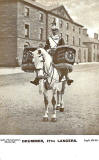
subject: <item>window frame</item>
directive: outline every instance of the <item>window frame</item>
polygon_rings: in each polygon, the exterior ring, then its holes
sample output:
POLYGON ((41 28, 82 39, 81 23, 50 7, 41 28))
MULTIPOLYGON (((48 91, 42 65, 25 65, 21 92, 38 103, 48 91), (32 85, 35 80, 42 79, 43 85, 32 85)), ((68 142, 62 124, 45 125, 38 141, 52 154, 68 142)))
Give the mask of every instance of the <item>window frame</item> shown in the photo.
POLYGON ((25 34, 25 38, 29 38, 30 32, 30 25, 29 24, 25 24, 25 34), (29 27, 26 28, 27 25, 29 27), (27 31, 27 35, 26 33, 27 31))
POLYGON ((75 45, 75 37, 73 35, 73 45, 75 45))
POLYGON ((84 48, 84 60, 86 60, 86 50, 84 48))
POLYGON ((73 24, 73 32, 75 32, 75 26, 73 24))
POLYGON ((40 28, 39 36, 39 40, 43 40, 43 32, 44 32, 43 28, 40 28))
POLYGON ((66 29, 69 30, 69 23, 67 21, 66 25, 66 29))
POLYGON ((60 18, 59 25, 61 29, 63 26, 63 22, 60 18))
POLYGON ((79 46, 81 46, 81 38, 79 38, 79 46))
POLYGON ((30 13, 30 8, 26 6, 24 8, 24 15, 25 17, 29 17, 30 13), (26 11, 27 8, 27 13, 26 11))
POLYGON ((39 21, 42 22, 44 21, 44 14, 40 12, 39 15, 39 21))
POLYGON ((66 34, 66 42, 68 45, 69 41, 69 36, 70 35, 66 34))
POLYGON ((79 34, 81 34, 81 28, 79 28, 79 34))

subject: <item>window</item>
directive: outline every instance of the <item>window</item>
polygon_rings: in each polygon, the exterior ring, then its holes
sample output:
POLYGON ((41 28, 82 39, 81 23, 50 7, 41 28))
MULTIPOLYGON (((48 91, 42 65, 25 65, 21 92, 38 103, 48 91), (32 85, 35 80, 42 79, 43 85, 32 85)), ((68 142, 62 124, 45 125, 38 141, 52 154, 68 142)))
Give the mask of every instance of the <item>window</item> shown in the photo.
POLYGON ((25 37, 28 38, 29 38, 29 25, 27 24, 25 24, 25 37))
POLYGON ((66 23, 66 28, 68 31, 69 27, 69 23, 66 23))
POLYGON ((29 15, 29 8, 25 7, 25 11, 24 14, 27 18, 29 15))
POLYGON ((60 37, 62 38, 62 33, 60 33, 60 37))
POLYGON ((96 57, 95 53, 93 53, 93 61, 95 61, 95 57, 96 57))
POLYGON ((81 44, 81 39, 79 37, 79 47, 81 44))
POLYGON ((84 50, 84 58, 86 61, 86 50, 84 50))
POLYGON ((39 39, 42 40, 43 38, 43 28, 40 28, 40 30, 39 39))
POLYGON ((60 20, 60 28, 62 28, 63 24, 63 22, 64 21, 60 20))
POLYGON ((68 45, 69 39, 69 35, 66 35, 66 42, 68 45))
POLYGON ((75 45, 75 38, 73 36, 73 45, 75 45))
POLYGON ((44 14, 40 13, 39 18, 39 19, 42 23, 43 19, 43 15, 44 14))
POLYGON ((73 32, 75 32, 75 26, 73 26, 73 32))
POLYGON ((79 34, 81 34, 81 29, 79 27, 79 34))

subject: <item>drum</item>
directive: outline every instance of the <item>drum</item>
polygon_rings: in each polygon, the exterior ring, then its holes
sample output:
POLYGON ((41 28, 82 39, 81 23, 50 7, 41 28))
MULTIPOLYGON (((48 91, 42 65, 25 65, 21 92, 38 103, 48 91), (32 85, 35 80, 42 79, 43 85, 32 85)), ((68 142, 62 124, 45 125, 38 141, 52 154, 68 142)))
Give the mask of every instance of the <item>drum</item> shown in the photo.
POLYGON ((25 72, 33 72, 35 70, 35 66, 33 62, 32 63, 32 59, 33 57, 32 52, 36 50, 37 48, 32 47, 28 47, 24 49, 23 54, 22 62, 21 69, 25 72))
POLYGON ((54 64, 61 64, 59 63, 63 64, 61 63, 65 64, 65 63, 73 65, 75 61, 76 52, 75 49, 68 47, 64 46, 61 46, 57 47, 54 54, 53 55, 53 60, 54 64))

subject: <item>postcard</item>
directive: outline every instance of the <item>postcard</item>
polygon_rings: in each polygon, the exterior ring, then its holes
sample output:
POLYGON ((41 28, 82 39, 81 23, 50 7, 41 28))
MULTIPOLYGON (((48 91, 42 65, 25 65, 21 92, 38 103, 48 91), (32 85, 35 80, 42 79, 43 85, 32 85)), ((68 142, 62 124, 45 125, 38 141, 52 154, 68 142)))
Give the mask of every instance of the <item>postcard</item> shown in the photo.
MULTIPOLYGON (((37 147, 39 147, 40 155, 44 147, 46 153, 44 158, 46 158, 51 145, 52 147, 52 154, 54 149, 53 147, 57 148, 57 159, 65 157, 65 147, 70 149, 67 154, 67 157, 72 158, 69 160, 79 160, 81 152, 84 148, 84 154, 95 160, 94 155, 96 155, 96 160, 98 159, 97 154, 97 149, 91 154, 85 150, 88 145, 92 152, 94 144, 96 147, 99 143, 99 21, 99 4, 98 0, 66 0, 52 0, 14 0, 1 0, 0 3, 0 144, 2 148, 0 160, 7 159, 8 157, 4 155, 4 150, 7 150, 7 146, 10 146, 13 152, 10 160, 14 157, 14 152, 13 145, 19 146, 17 151, 21 154, 20 148, 23 147, 25 152, 25 146, 29 146, 32 152, 32 146, 35 151, 34 156, 38 155, 37 147), (80 152, 79 147, 78 147, 73 150, 74 146, 81 145, 83 145, 80 152), (59 151, 64 153, 59 156, 59 151), (46 146, 48 146, 48 151, 46 147, 46 146), (71 150, 73 154, 71 155, 71 150)), ((29 159, 34 158, 29 156, 29 151, 27 151, 26 156, 20 157, 22 159, 29 159)), ((84 155, 81 159, 86 159, 84 155)), ((11 151, 7 151, 8 155, 11 151)))

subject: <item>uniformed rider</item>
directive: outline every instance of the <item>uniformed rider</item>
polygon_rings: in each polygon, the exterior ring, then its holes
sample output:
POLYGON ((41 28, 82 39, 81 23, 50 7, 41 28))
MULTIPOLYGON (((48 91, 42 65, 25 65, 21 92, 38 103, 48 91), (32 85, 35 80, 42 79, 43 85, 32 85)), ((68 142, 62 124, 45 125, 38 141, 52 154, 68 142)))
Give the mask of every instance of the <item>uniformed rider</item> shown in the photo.
MULTIPOLYGON (((65 45, 64 38, 63 40, 62 36, 59 36, 59 29, 55 22, 52 24, 51 31, 52 29, 52 35, 50 36, 49 37, 47 41, 46 42, 44 49, 51 55, 52 55, 52 51, 51 53, 52 49, 58 48, 56 47, 58 46, 65 45)), ((72 85, 70 84, 74 81, 71 79, 69 79, 68 74, 68 72, 66 72, 66 68, 64 71, 63 69, 61 70, 62 69, 58 70, 60 77, 59 75, 59 80, 60 82, 65 75, 65 78, 67 82, 68 85, 72 85)), ((39 79, 36 77, 34 81, 31 81, 32 84, 37 85, 39 84, 39 79)))
MULTIPOLYGON (((62 36, 59 36, 59 29, 55 22, 52 24, 52 26, 51 31, 52 29, 52 35, 50 36, 49 37, 47 41, 46 42, 45 48, 49 53, 50 54, 54 53, 50 51, 53 51, 51 50, 57 48, 57 46, 65 45, 64 38, 63 40, 62 36)), ((61 70, 58 69, 60 77, 59 80, 60 82, 65 75, 66 80, 68 85, 72 85, 70 84, 74 81, 68 77, 68 70, 64 69, 59 69, 61 70)))

